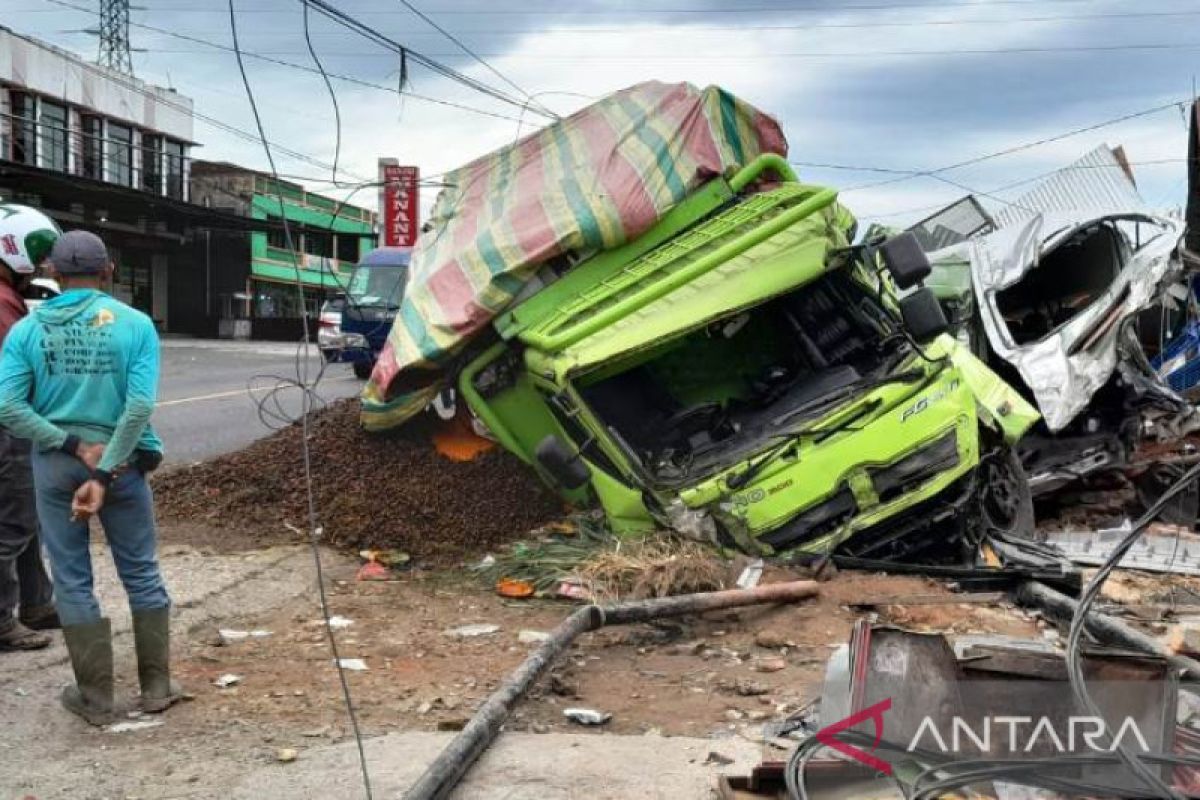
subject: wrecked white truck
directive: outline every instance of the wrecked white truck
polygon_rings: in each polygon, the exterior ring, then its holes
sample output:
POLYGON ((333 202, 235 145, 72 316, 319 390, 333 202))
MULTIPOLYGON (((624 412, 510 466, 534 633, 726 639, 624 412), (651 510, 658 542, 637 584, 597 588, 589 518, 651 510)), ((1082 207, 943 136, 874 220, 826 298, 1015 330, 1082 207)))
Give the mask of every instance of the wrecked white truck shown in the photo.
MULTIPOLYGON (((1125 467, 1136 446, 1147 438, 1176 437, 1200 425, 1195 411, 1152 370, 1145 346, 1157 344, 1147 330, 1178 309, 1187 295, 1185 262, 1181 245, 1184 221, 1145 210, 1129 184, 1127 208, 1040 209, 1037 190, 998 228, 991 220, 967 239, 930 253, 935 271, 929 282, 956 328, 956 335, 1039 408, 1043 418, 1018 445, 1033 495, 1046 495, 1091 474, 1125 467)), ((1073 193, 1060 190, 1059 203, 1087 205, 1089 184, 1073 193)), ((962 221, 965 206, 961 203, 938 214, 962 221)), ((932 218, 914 226, 924 232, 947 230, 932 218)), ((1097 206, 1120 204, 1110 191, 1097 206)), ((1111 152, 1104 148, 1088 157, 1094 161, 1111 152)))

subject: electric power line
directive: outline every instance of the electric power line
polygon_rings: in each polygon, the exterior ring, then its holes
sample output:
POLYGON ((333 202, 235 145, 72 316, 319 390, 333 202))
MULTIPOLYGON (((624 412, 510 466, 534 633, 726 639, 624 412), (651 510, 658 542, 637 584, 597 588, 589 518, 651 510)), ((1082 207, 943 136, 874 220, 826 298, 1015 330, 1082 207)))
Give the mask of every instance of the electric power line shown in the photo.
MULTIPOLYGON (((153 102, 199 120, 213 127, 247 141, 258 143, 259 139, 253 134, 217 119, 198 112, 189 104, 175 101, 159 93, 151 91, 136 79, 118 74, 113 71, 79 60, 71 63, 78 68, 88 71, 151 100, 153 102)), ((308 154, 285 147, 276 143, 271 143, 276 150, 294 160, 304 162, 327 170, 332 166, 308 154)), ((358 180, 365 180, 360 176, 344 173, 358 180)), ((57 0, 46 0, 64 5, 70 5, 57 0)), ((80 10, 76 5, 70 7, 80 10)))
POLYGON ((929 177, 1003 157, 1075 136, 1175 108, 1182 102, 1190 102, 1186 99, 1173 101, 1053 135, 970 158, 937 169, 916 171, 870 183, 855 185, 842 190, 843 194, 902 182, 919 177, 929 177))
MULTIPOLYGON (((527 91, 503 74, 481 56, 474 51, 454 35, 440 25, 407 0, 399 0, 404 6, 448 39, 476 61, 526 98, 527 102, 532 102, 535 98, 527 91)), ((539 104, 541 111, 553 117, 558 116, 539 104)))
POLYGON ((309 2, 303 2, 303 29, 307 48, 316 68, 320 73, 330 98, 334 114, 335 130, 335 148, 331 176, 333 183, 337 186, 337 168, 340 156, 342 140, 342 125, 340 108, 336 93, 313 44, 309 21, 309 2))
MULTIPOLYGON (((446 9, 430 12, 430 16, 528 16, 543 17, 552 10, 566 16, 616 16, 658 14, 716 15, 782 13, 821 13, 862 10, 870 11, 933 8, 945 9, 946 3, 933 0, 930 2, 843 4, 814 4, 767 6, 749 6, 718 8, 706 7, 647 7, 563 10, 560 4, 550 9, 500 9, 494 8, 446 9)), ((989 0, 988 5, 1017 6, 1042 5, 1064 3, 1096 3, 1102 0, 989 0)), ((200 6, 170 6, 159 3, 155 5, 172 13, 216 13, 212 7, 200 6)), ((362 16, 393 16, 407 12, 380 10, 363 10, 355 12, 362 16)), ((285 9, 260 8, 256 9, 244 9, 240 13, 258 13, 269 14, 290 13, 285 9)), ((44 9, 23 9, 22 13, 46 11, 44 9)))
MULTIPOLYGON (((692 36, 699 34, 753 31, 794 31, 840 29, 863 29, 944 26, 989 25, 1143 19, 1158 19, 1200 16, 1200 10, 1183 11, 1148 11, 1074 14, 1029 17, 955 18, 928 20, 876 20, 865 22, 822 22, 791 24, 713 25, 688 25, 664 27, 652 21, 638 21, 622 27, 564 27, 555 25, 531 27, 497 27, 458 29, 458 35, 471 34, 520 34, 548 32, 563 33, 629 35, 641 28, 652 29, 655 34, 674 34, 692 36)), ((314 32, 313 36, 346 36, 347 31, 314 32)), ((409 36, 442 36, 440 26, 435 32, 410 32, 409 36)), ((207 34, 213 31, 193 31, 194 34, 207 34)), ((437 24, 429 19, 431 26, 437 24)), ((462 44, 455 38, 455 44, 462 44)))
MULTIPOLYGON (((494 99, 518 108, 526 107, 527 103, 483 82, 455 70, 390 38, 376 29, 341 11, 324 0, 304 0, 312 5, 313 9, 334 21, 358 33, 364 38, 394 52, 401 57, 402 86, 406 61, 410 59, 433 72, 494 99)), ((557 119, 554 115, 541 111, 536 111, 550 119, 557 119)))
MULTIPOLYGON (((329 78, 351 84, 442 106, 502 120, 513 122, 519 122, 517 117, 475 107, 470 105, 416 93, 408 90, 376 83, 351 76, 330 72, 326 72, 329 78)), ((181 40, 194 43, 233 54, 233 48, 224 44, 143 23, 131 22, 131 26, 181 40)), ((241 56, 317 75, 322 73, 313 67, 242 49, 241 56)), ((91 14, 91 9, 63 0, 42 0, 53 5, 91 14)))
MULTIPOLYGON (((751 62, 784 59, 854 59, 888 57, 922 57, 1017 55, 1060 55, 1103 52, 1145 51, 1150 52, 1200 49, 1200 42, 1146 42, 1102 45, 1057 45, 989 48, 889 50, 868 49, 842 51, 770 52, 759 51, 751 54, 712 54, 691 52, 686 54, 576 54, 501 52, 480 54, 485 57, 545 61, 576 62, 637 62, 656 61, 663 62, 690 61, 751 62)), ((342 53, 335 56, 342 58, 382 57, 387 54, 342 53)), ((148 49, 147 52, 172 53, 194 53, 199 51, 159 49, 148 49)), ((451 53, 435 53, 427 58, 448 58, 456 55, 451 53)), ((299 51, 273 51, 280 55, 299 55, 299 51)), ((514 104, 521 108, 521 100, 514 104)))

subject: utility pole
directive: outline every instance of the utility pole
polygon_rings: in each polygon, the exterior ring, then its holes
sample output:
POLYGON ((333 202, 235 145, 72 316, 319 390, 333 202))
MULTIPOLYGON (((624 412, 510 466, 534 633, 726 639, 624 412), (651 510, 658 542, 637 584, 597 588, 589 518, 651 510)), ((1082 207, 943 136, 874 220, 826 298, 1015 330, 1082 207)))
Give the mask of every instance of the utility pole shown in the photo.
POLYGON ((130 7, 129 0, 100 0, 99 51, 98 61, 100 65, 108 67, 129 76, 133 73, 129 35, 129 27, 130 7))

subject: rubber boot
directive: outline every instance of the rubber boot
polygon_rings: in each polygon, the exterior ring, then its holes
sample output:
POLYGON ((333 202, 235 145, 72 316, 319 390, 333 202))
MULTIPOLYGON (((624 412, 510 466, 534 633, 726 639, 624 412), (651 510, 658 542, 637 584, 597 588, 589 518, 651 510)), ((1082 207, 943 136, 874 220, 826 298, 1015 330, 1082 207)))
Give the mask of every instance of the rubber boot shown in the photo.
POLYGON ((114 719, 113 696, 113 653, 110 621, 105 617, 90 623, 63 626, 63 633, 77 685, 64 688, 61 698, 63 706, 92 725, 101 726, 111 723, 114 719))
POLYGON ((160 713, 182 699, 182 690, 170 677, 170 665, 169 608, 138 610, 132 612, 142 711, 149 713, 160 713))
POLYGON ((55 608, 52 604, 28 608, 22 607, 19 614, 19 621, 29 629, 41 631, 62 628, 61 624, 55 608))

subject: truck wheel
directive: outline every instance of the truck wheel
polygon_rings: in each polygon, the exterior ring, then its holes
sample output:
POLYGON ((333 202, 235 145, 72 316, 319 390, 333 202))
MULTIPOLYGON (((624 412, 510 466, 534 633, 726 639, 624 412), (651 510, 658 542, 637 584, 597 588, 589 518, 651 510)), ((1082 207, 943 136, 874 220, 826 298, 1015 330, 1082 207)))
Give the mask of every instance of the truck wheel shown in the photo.
POLYGON ((365 380, 369 379, 375 365, 372 363, 354 362, 353 365, 353 371, 355 376, 361 380, 365 380))
POLYGON ((979 465, 977 498, 978 518, 984 535, 994 533, 1011 538, 1031 540, 1035 538, 1035 519, 1032 498, 1026 473, 1016 452, 1008 447, 984 458, 979 465))

